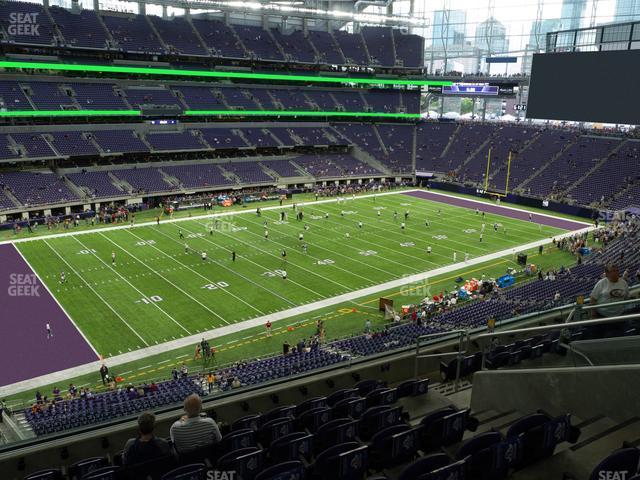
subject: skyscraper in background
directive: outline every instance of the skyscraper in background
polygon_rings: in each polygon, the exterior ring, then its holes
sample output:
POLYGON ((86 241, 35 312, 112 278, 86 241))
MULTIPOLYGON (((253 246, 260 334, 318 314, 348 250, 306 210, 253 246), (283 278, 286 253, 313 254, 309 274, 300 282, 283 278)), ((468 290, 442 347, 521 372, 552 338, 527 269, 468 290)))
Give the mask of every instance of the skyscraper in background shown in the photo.
POLYGON ((503 53, 508 51, 508 41, 506 33, 506 27, 494 17, 490 17, 490 18, 479 24, 476 29, 475 39, 475 43, 478 48, 483 51, 491 54, 498 53, 503 53))
POLYGON ((615 5, 614 20, 616 23, 621 22, 628 22, 640 20, 640 0, 617 0, 615 5))
POLYGON ((436 49, 442 49, 454 46, 460 47, 464 45, 465 38, 466 12, 461 10, 434 10, 432 42, 432 47, 436 49))
POLYGON ((561 11, 561 20, 562 24, 561 26, 563 30, 570 29, 580 28, 582 18, 585 14, 587 0, 563 0, 561 11))

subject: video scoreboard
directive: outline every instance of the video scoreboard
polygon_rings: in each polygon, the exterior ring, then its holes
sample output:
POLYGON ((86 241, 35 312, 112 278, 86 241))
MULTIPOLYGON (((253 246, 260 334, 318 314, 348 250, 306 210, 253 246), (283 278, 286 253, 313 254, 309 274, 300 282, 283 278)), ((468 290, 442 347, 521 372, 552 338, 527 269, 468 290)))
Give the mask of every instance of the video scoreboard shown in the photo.
POLYGON ((432 93, 451 96, 506 96, 513 95, 517 92, 518 84, 501 84, 479 83, 454 83, 449 86, 428 86, 428 92, 432 93))

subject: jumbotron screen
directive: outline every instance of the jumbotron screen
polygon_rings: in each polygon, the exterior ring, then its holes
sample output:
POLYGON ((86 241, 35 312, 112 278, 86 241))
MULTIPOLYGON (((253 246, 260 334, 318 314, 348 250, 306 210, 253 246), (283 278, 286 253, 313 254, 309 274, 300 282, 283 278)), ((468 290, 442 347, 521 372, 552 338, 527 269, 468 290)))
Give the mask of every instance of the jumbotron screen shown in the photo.
POLYGON ((640 125, 640 50, 624 50, 620 51, 534 54, 533 59, 527 110, 527 118, 640 125))

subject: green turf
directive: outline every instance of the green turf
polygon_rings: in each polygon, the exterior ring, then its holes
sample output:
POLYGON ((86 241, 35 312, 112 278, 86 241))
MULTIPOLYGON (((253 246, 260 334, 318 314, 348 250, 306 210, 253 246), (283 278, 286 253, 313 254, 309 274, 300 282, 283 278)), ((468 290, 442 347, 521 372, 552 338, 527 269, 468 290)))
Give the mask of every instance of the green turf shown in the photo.
MULTIPOLYGON (((385 322, 382 316, 376 309, 379 296, 391 297, 399 305, 418 302, 422 298, 424 291, 422 287, 427 286, 434 292, 452 287, 455 277, 461 276, 465 278, 480 277, 483 273, 492 278, 504 274, 507 267, 516 267, 511 255, 499 259, 440 275, 420 284, 412 284, 396 289, 318 310, 309 315, 299 315, 274 326, 272 337, 266 337, 264 327, 256 327, 236 333, 213 339, 211 344, 217 347, 215 363, 207 367, 213 368, 242 359, 249 359, 279 352, 284 339, 294 342, 315 332, 315 319, 320 318, 325 320, 328 341, 361 332, 366 319, 372 320, 373 328, 380 328, 385 322)), ((183 362, 189 367, 191 372, 207 370, 203 362, 194 360, 194 347, 190 346, 165 352, 121 365, 109 365, 113 374, 122 376, 126 382, 146 382, 169 379, 171 370, 174 366, 180 367, 183 362)), ((541 256, 537 255, 537 250, 528 252, 530 260, 543 269, 558 267, 560 265, 571 266, 575 260, 568 252, 552 249, 547 251, 541 256)), ((61 387, 71 382, 80 386, 89 386, 96 390, 101 390, 98 372, 91 374, 69 378, 61 387)), ((34 398, 36 388, 15 395, 8 398, 9 405, 13 407, 26 404, 34 398)), ((38 388, 46 395, 53 390, 54 384, 38 388)), ((524 277, 519 283, 528 280, 524 277)))
POLYGON ((471 258, 520 245, 559 233, 558 229, 488 214, 483 242, 479 241, 481 218, 472 210, 438 204, 402 195, 389 195, 345 201, 343 205, 331 203, 304 206, 305 222, 296 222, 291 206, 285 209, 289 215, 288 223, 278 224, 278 211, 267 211, 259 219, 253 212, 225 217, 210 235, 211 219, 201 218, 180 222, 37 240, 18 244, 19 248, 99 353, 106 358, 135 349, 160 343, 388 281, 453 263, 453 252, 457 251, 457 262, 463 261, 465 251, 471 258), (411 211, 406 229, 402 231, 400 226, 405 209, 411 211), (298 236, 303 231, 309 252, 303 253, 298 236), (59 282, 60 271, 66 271, 67 281, 63 286, 59 282), (269 239, 264 239, 264 220, 268 221, 269 239), (494 221, 503 225, 497 233, 491 228, 494 221), (231 262, 231 250, 237 251, 237 262, 231 262), (433 245, 433 254, 426 255, 426 245, 433 245), (286 269, 289 278, 284 281, 279 272, 286 269), (288 251, 286 263, 281 256, 281 249, 288 251), (205 262, 199 256, 203 250, 209 255, 205 262), (111 264, 111 253, 116 252, 116 265, 111 264), (424 224, 427 216, 432 224, 428 229, 424 224), (393 211, 399 212, 395 221, 393 211))

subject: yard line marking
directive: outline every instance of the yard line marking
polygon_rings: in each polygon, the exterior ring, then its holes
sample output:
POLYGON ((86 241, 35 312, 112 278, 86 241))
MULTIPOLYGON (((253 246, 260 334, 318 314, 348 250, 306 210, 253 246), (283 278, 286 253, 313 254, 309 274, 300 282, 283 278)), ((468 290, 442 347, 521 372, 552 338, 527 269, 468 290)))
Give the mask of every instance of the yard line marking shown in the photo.
MULTIPOLYGON (((393 273, 366 263, 352 257, 340 253, 336 250, 327 248, 322 246, 322 242, 312 244, 312 245, 328 252, 332 255, 335 255, 346 258, 350 261, 356 262, 366 266, 366 268, 372 268, 380 271, 388 275, 395 277, 393 273)), ((332 243, 337 243, 342 248, 347 247, 359 251, 357 247, 349 245, 349 242, 341 242, 328 238, 324 239, 332 243)), ((335 268, 351 274, 367 281, 370 279, 340 267, 337 265, 331 265, 335 268)), ((416 272, 420 271, 413 267, 398 263, 399 262, 394 262, 406 269, 410 269, 416 272)), ((321 258, 308 255, 308 256, 317 260, 322 260, 321 258)), ((259 225, 255 222, 244 219, 252 224, 259 225)), ((284 224, 285 228, 290 226, 290 224, 284 224)))
MULTIPOLYGON (((249 259, 245 254, 241 258, 246 260, 255 265, 261 268, 265 268, 267 270, 271 270, 271 269, 260 264, 254 261, 249 259)), ((295 281, 291 280, 291 284, 292 283, 299 286, 312 293, 317 295, 319 293, 295 281)), ((211 244, 216 245, 216 244, 206 237, 201 237, 201 239, 206 241, 211 244)), ((237 241, 241 243, 246 244, 248 243, 243 241, 238 238, 230 237, 237 241)), ((219 231, 224 237, 231 236, 223 232, 219 231)), ((221 245, 218 246, 230 252, 231 250, 221 245)), ((207 225, 199 222, 195 222, 200 225, 205 226, 207 225)), ((289 302, 293 305, 297 305, 293 302, 289 302)), ((259 250, 254 246, 251 247, 259 250)))
MULTIPOLYGON (((259 313, 264 314, 261 310, 247 302, 243 299, 232 292, 226 289, 220 289, 220 291, 232 296, 243 303, 259 313)), ((149 245, 153 248, 161 252, 162 254, 171 259, 175 262, 182 264, 179 260, 159 249, 154 245, 149 245)), ((189 267, 186 267, 191 271, 208 282, 213 284, 213 281, 196 271, 189 267)), ((159 230, 154 230, 172 240, 177 243, 181 243, 159 230)), ((140 239, 140 238, 132 232, 128 232, 133 236, 140 239)), ((225 323, 229 324, 230 323, 225 320, 225 323)))
MULTIPOLYGON (((289 305, 293 306, 297 305, 296 303, 283 296, 261 284, 255 282, 249 278, 242 274, 224 265, 219 261, 218 261, 212 259, 210 260, 221 266, 227 270, 262 289, 263 289, 287 302, 289 305)), ((196 238, 205 240, 209 243, 213 243, 205 237, 200 237, 196 238)), ((195 233, 190 230, 184 227, 182 228, 189 233, 195 233)), ((220 248, 226 250, 230 252, 231 250, 221 245, 220 248)), ((256 263, 252 261, 248 260, 250 263, 256 263)))
MULTIPOLYGON (((287 258, 287 263, 294 266, 323 279, 324 281, 332 283, 337 285, 343 288, 350 288, 345 285, 330 278, 326 277, 295 263, 288 259, 287 258)), ((278 256, 270 252, 263 250, 256 245, 237 239, 237 240, 244 244, 248 244, 253 248, 262 252, 272 257, 279 258, 278 256)), ((269 241, 283 247, 287 247, 287 246, 270 238, 269 241)), ((249 233, 255 236, 262 238, 262 236, 258 234, 247 229, 245 232, 249 233)), ((292 251, 301 255, 303 254, 294 249, 292 251)), ((345 272, 358 276, 360 275, 354 274, 345 270, 345 272)), ((199 222, 196 222, 202 225, 206 225, 199 222)), ((321 295, 317 292, 313 292, 319 295, 321 295)), ((225 234, 223 231, 223 235, 229 235, 225 234)), ((232 223, 226 222, 230 224, 232 223)))
POLYGON ((103 299, 93 287, 81 276, 78 273, 53 247, 49 244, 48 239, 43 239, 44 243, 57 255, 78 278, 82 280, 91 291, 113 312, 148 348, 149 344, 145 339, 115 310, 113 308, 107 301, 103 299))
POLYGON ((23 260, 30 270, 34 273, 46 290, 69 320, 76 329, 81 336, 93 351, 96 355, 96 357, 100 358, 100 355, 78 326, 59 301, 42 279, 36 271, 30 264, 26 258, 18 248, 14 244, 13 247, 23 260))
POLYGON ((181 355, 175 358, 177 359, 184 358, 184 357, 188 357, 190 355, 186 354, 182 354, 184 355, 181 355))
POLYGON ((146 365, 148 366, 141 367, 137 369, 138 371, 143 370, 144 370, 151 367, 153 365, 146 365))
POLYGON ((157 364, 161 364, 166 363, 171 361, 171 359, 167 359, 162 361, 157 362, 157 364))
POLYGON ((125 375, 133 372, 131 371, 133 370, 128 370, 130 371, 122 372, 121 371, 121 375, 125 375))
POLYGON ((152 268, 125 249, 116 242, 100 232, 100 236, 104 238, 123 251, 132 258, 149 270, 156 274, 156 276, 160 278, 181 292, 195 302, 204 308, 212 314, 217 317, 221 320, 225 321, 225 319, 217 313, 196 299, 180 287, 169 280, 165 277, 159 274, 152 268))
MULTIPOLYGON (((154 306, 183 330, 191 336, 191 332, 182 325, 173 317, 158 305, 158 303, 150 300, 148 296, 132 284, 122 275, 116 270, 112 267, 109 267, 107 263, 102 260, 95 252, 91 254, 96 258, 102 263, 113 271, 118 276, 124 280, 127 284, 146 299, 148 300, 150 304, 154 306)), ((88 249, 82 242, 75 237, 72 238, 81 245, 84 249, 88 249)))

